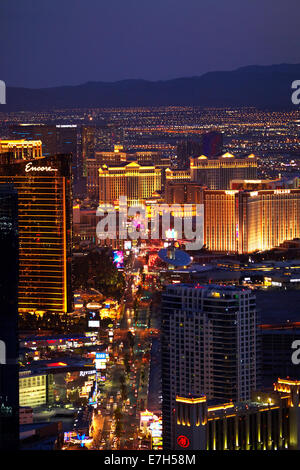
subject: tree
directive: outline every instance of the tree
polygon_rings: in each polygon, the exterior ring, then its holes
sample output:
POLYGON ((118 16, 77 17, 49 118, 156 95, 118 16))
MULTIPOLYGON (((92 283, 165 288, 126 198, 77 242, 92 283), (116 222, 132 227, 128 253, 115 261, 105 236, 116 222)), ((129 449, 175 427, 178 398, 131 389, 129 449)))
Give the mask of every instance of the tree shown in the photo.
POLYGON ((133 348, 134 346, 135 338, 131 331, 128 331, 127 334, 127 338, 129 345, 130 348, 133 348))
POLYGON ((124 382, 121 386, 121 396, 123 401, 126 401, 128 396, 127 392, 127 388, 124 382))
POLYGON ((105 251, 99 251, 99 249, 92 250, 86 255, 75 257, 73 263, 73 283, 74 289, 83 288, 87 289, 88 288, 93 287, 107 296, 120 300, 123 294, 125 287, 125 281, 123 273, 119 271, 113 262, 109 252, 105 251))
POLYGON ((130 357, 127 351, 124 355, 124 360, 125 370, 127 374, 130 372, 130 365, 129 363, 130 357))
POLYGON ((122 418, 122 413, 120 409, 121 408, 116 408, 114 412, 114 414, 116 421, 121 420, 122 418))
POLYGON ((122 430, 123 428, 122 424, 120 420, 119 419, 116 423, 115 432, 116 437, 119 438, 121 437, 122 430))

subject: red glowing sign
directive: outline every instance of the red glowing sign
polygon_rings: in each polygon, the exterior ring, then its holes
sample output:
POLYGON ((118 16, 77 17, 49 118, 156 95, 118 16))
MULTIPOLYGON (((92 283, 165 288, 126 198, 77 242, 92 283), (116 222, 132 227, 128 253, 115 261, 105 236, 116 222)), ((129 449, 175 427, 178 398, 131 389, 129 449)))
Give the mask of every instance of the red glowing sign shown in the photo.
POLYGON ((158 255, 156 254, 150 254, 149 257, 148 265, 150 266, 154 266, 158 258, 158 255))
POLYGON ((184 435, 180 435, 177 439, 177 442, 180 447, 185 448, 189 447, 190 443, 189 439, 185 436, 184 435))
POLYGON ((62 362, 58 362, 54 363, 51 363, 47 364, 47 367, 62 367, 67 366, 67 364, 62 362))

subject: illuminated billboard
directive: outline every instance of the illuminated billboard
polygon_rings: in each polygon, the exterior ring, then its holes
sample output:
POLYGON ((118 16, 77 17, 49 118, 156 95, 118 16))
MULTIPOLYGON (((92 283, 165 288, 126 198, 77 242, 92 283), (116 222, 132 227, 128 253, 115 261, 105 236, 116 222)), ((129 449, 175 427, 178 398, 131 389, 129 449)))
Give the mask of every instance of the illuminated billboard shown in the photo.
POLYGON ((131 250, 132 246, 132 244, 131 240, 126 240, 124 243, 124 249, 127 250, 131 250))
POLYGON ((106 364, 109 359, 109 354, 104 352, 100 353, 96 353, 95 362, 96 371, 97 370, 102 370, 106 369, 106 364))
POLYGON ((113 262, 116 266, 118 268, 123 268, 124 266, 124 255, 123 251, 113 251, 113 262))
POLYGON ((88 317, 88 327, 91 328, 96 328, 96 329, 100 327, 100 323, 99 314, 100 313, 91 311, 87 313, 88 317))

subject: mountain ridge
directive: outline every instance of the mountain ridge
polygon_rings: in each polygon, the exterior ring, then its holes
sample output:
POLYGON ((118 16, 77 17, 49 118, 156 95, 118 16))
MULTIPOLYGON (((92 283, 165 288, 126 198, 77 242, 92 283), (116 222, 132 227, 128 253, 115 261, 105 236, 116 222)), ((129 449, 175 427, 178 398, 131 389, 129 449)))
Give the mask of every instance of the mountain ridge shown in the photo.
POLYGON ((289 64, 284 63, 264 66, 252 65, 229 71, 211 71, 199 76, 187 77, 180 77, 168 80, 161 80, 153 81, 142 79, 125 79, 112 82, 96 81, 90 81, 77 85, 66 85, 54 87, 43 88, 7 87, 6 100, 7 104, 0 107, 0 111, 23 110, 37 110, 61 108, 155 106, 181 105, 190 106, 254 106, 260 108, 295 108, 291 100, 292 91, 291 85, 294 80, 300 79, 300 64, 289 64))

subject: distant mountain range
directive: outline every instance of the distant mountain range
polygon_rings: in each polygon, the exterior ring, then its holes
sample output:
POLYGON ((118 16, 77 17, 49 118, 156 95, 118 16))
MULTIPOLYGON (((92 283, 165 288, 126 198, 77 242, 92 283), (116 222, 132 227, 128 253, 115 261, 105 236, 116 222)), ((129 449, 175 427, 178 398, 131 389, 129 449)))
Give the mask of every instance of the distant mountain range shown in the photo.
POLYGON ((35 89, 7 87, 7 105, 0 105, 0 111, 21 110, 43 110, 57 108, 109 107, 178 105, 203 106, 253 106, 261 108, 295 108, 291 101, 291 83, 295 80, 300 80, 300 64, 281 64, 268 66, 251 66, 243 67, 233 71, 223 71, 210 72, 198 77, 183 78, 161 81, 152 81, 131 79, 114 82, 89 82, 76 86, 65 86, 39 89, 35 89))

